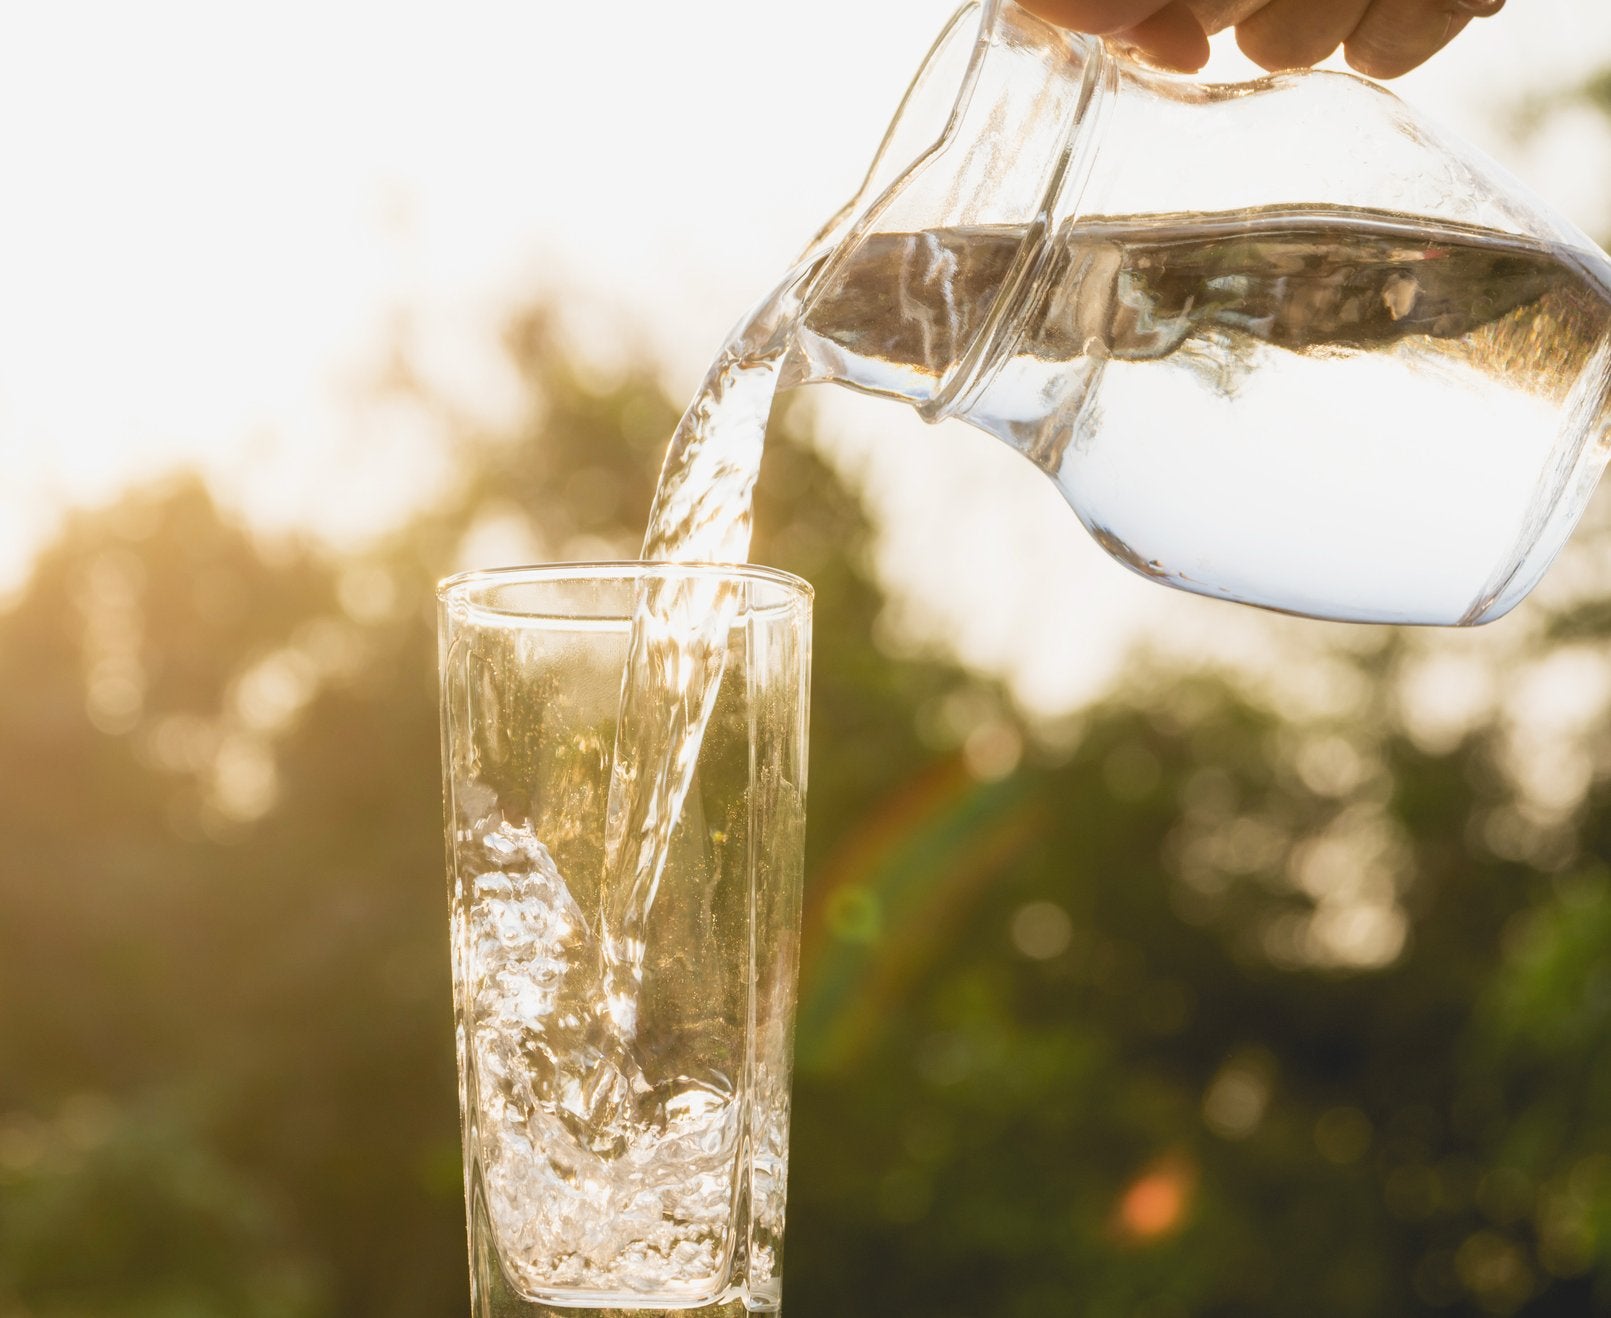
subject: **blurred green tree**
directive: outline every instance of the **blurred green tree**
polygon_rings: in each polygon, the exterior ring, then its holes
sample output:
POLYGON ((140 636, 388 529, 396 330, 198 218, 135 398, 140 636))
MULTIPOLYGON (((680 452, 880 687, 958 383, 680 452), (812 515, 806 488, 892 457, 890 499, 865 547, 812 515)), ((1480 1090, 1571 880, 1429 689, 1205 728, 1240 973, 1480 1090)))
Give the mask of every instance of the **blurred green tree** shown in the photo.
MULTIPOLYGON (((1025 722, 999 688, 948 663, 881 651, 864 511, 809 444, 809 413, 788 409, 770 447, 758 501, 756 558, 806 575, 818 588, 811 831, 788 1272, 791 1314, 1249 1316, 1469 1313, 1572 1315, 1611 1310, 1611 822, 1610 701, 1584 704, 1568 733, 1529 741, 1502 700, 1432 727, 1412 697, 1460 657, 1433 638, 1335 628, 1309 674, 1331 697, 1309 710, 1174 659, 1139 660, 1115 696, 1054 736, 1025 722)), ((632 552, 674 408, 645 371, 604 379, 577 370, 549 319, 534 313, 512 329, 508 351, 529 388, 527 418, 508 435, 463 435, 456 483, 393 539, 351 557, 243 531, 192 481, 134 495, 70 524, 0 628, 0 1205, 0 1318, 376 1318, 464 1312, 466 1301, 440 839, 431 582, 501 540, 556 558, 632 552)), ((1611 690, 1611 622, 1594 571, 1608 538, 1593 525, 1505 659, 1506 688, 1611 690)))
MULTIPOLYGON (((573 370, 541 314, 512 330, 509 349, 531 386, 529 421, 516 434, 464 439, 460 482, 414 523, 365 555, 343 559, 290 539, 256 539, 221 511, 197 481, 179 481, 76 516, 0 625, 0 829, 9 841, 0 871, 0 1315, 7 1317, 436 1314, 463 1310, 466 1293, 441 856, 432 584, 492 525, 550 545, 557 556, 631 551, 674 411, 645 371, 598 384, 573 370)), ((773 446, 760 517, 774 546, 833 600, 818 652, 839 677, 819 687, 819 715, 844 730, 842 770, 825 775, 817 795, 827 815, 846 815, 924 749, 905 710, 964 679, 938 666, 895 669, 867 643, 878 602, 857 558, 866 534, 861 512, 793 427, 773 446)))

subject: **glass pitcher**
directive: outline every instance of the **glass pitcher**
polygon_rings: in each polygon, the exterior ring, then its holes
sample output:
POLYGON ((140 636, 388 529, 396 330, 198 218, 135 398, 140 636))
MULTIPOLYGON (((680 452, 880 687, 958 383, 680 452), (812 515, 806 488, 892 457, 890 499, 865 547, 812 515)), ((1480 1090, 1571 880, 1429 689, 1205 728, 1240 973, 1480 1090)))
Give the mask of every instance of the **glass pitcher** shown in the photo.
POLYGON ((903 102, 860 193, 819 236, 783 383, 831 381, 912 403, 930 421, 954 415, 1002 439, 1047 473, 1103 548, 1134 571, 1189 591, 1316 617, 1394 623, 1475 624, 1501 616, 1533 587, 1577 521, 1606 459, 1611 386, 1611 265, 1595 244, 1484 155, 1423 120, 1381 86, 1347 73, 1306 71, 1217 86, 1136 66, 1096 40, 1057 29, 1005 0, 966 4, 941 35, 903 102))

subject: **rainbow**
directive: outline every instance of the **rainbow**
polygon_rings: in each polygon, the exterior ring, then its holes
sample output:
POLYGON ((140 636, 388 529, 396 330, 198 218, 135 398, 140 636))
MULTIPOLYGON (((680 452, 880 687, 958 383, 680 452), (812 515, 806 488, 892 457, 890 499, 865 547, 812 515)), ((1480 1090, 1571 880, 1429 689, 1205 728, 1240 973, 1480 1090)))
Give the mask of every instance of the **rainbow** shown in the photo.
POLYGON ((837 850, 808 889, 804 917, 797 1064, 804 1072, 834 1071, 853 1064, 876 1041, 892 1011, 955 936, 978 897, 1042 830, 1046 805, 1033 774, 1016 773, 998 780, 979 780, 958 755, 931 764, 880 801, 837 850))

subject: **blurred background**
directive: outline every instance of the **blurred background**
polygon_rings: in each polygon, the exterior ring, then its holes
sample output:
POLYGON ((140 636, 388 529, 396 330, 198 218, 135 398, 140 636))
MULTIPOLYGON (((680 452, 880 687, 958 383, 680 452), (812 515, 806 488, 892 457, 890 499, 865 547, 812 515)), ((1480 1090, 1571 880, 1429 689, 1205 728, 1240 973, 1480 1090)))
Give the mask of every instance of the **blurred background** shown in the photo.
MULTIPOLYGON (((467 1311, 438 784, 432 585, 461 566, 634 554, 666 436, 721 335, 851 190, 946 7, 930 1, 622 4, 10 6, 0 12, 0 1078, 0 1318, 421 1318, 467 1311)), ((1611 1313, 1611 516, 1603 498, 1532 601, 1471 634, 1305 625, 1155 589, 1105 559, 1034 470, 977 433, 923 426, 886 404, 811 392, 783 400, 761 482, 755 559, 802 573, 818 587, 810 844, 787 1276, 792 1316, 1567 1314, 1611 1313)), ((1398 90, 1492 152, 1601 240, 1611 235, 1611 11, 1576 0, 1531 0, 1479 24, 1398 90)), ((1249 71, 1223 39, 1210 74, 1249 71)))

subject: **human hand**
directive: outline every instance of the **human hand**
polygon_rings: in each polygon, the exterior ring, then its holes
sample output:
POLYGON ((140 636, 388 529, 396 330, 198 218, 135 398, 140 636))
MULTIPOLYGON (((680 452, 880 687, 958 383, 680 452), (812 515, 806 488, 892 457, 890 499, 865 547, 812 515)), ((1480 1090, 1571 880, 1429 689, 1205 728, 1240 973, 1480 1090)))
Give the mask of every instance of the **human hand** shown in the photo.
POLYGON ((1208 36, 1233 26, 1240 49, 1262 67, 1271 70, 1306 67, 1324 59, 1341 46, 1351 67, 1374 78, 1395 78, 1424 62, 1456 36, 1473 18, 1494 15, 1506 0, 1018 0, 1024 7, 1061 26, 1115 39, 1138 50, 1149 61, 1173 69, 1195 71, 1208 60, 1208 36))

